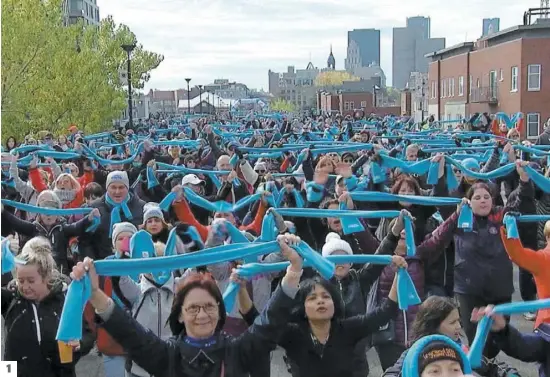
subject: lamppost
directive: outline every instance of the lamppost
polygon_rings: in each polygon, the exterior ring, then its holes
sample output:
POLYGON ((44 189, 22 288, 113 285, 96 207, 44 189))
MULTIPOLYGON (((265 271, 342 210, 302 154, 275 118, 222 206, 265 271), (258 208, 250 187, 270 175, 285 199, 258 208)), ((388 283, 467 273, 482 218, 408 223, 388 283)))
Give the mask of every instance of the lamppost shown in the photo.
POLYGON ((133 127, 133 115, 132 96, 131 73, 131 53, 135 48, 137 43, 133 42, 130 44, 125 44, 121 45, 122 49, 127 52, 127 74, 128 96, 128 103, 129 119, 129 123, 130 127, 133 127))
POLYGON ((200 110, 200 114, 202 114, 202 91, 203 85, 198 85, 199 90, 199 94, 200 110))
POLYGON ((187 85, 188 105, 188 115, 190 115, 190 84, 191 78, 185 78, 186 83, 187 81, 187 85))

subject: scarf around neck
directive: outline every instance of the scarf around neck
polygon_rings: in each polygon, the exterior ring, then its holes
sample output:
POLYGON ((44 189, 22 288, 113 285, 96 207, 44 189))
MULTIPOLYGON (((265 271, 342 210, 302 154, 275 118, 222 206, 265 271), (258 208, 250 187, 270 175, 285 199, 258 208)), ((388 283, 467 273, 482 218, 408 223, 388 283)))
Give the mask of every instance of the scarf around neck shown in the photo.
POLYGON ((126 197, 121 203, 117 203, 112 200, 107 193, 105 196, 105 202, 109 205, 113 207, 111 214, 111 219, 109 231, 109 237, 113 236, 112 235, 113 226, 118 223, 122 222, 121 213, 121 209, 125 217, 128 220, 132 220, 133 216, 128 206, 128 203, 131 197, 129 193, 126 197))
POLYGON ((55 188, 53 191, 58 197, 61 201, 63 205, 67 205, 75 199, 77 195, 77 190, 75 189, 64 190, 55 188))

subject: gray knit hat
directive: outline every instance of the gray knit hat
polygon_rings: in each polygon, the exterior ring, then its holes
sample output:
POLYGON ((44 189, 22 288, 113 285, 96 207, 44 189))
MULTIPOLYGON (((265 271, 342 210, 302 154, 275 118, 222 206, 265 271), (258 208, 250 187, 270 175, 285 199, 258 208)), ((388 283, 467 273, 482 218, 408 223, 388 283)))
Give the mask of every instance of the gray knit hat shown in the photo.
POLYGON ((137 228, 131 223, 127 222, 121 222, 113 225, 112 238, 112 242, 113 248, 115 248, 115 244, 118 237, 121 233, 127 232, 132 234, 132 235, 138 232, 137 228))
POLYGON ((145 224, 149 219, 154 218, 158 218, 164 221, 164 215, 158 203, 150 202, 144 205, 143 211, 144 215, 143 216, 143 224, 145 224))
POLYGON ((106 181, 106 187, 107 189, 109 185, 113 183, 121 183, 125 185, 128 190, 129 188, 129 179, 127 173, 124 171, 113 171, 108 174, 106 181))
POLYGON ((36 201, 36 205, 39 207, 48 208, 61 209, 62 207, 62 203, 61 201, 55 192, 51 190, 43 190, 38 196, 36 201))

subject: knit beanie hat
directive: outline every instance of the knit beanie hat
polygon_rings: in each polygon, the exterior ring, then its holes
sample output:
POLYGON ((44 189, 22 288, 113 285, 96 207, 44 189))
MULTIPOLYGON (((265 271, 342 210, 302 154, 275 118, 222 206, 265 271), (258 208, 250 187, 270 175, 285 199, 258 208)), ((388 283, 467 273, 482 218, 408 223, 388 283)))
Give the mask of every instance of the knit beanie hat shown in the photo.
POLYGON ((322 249, 322 256, 324 257, 332 255, 335 251, 344 251, 348 255, 353 255, 352 249, 348 242, 342 240, 338 234, 331 231, 326 237, 326 242, 322 249))
POLYGON ((131 233, 132 235, 138 232, 137 228, 131 223, 127 222, 121 222, 113 225, 112 238, 112 242, 113 248, 115 248, 115 244, 118 237, 121 233, 131 233))
POLYGON ((121 183, 125 185, 128 190, 129 188, 129 179, 127 173, 123 171, 113 171, 108 174, 106 182, 106 187, 107 189, 109 185, 113 183, 121 183))
POLYGON ((450 360, 458 362, 461 366, 461 367, 464 372, 464 364, 462 359, 457 351, 453 348, 444 342, 439 341, 435 341, 428 344, 422 351, 419 357, 418 362, 418 367, 419 375, 430 364, 437 361, 444 360, 450 360))
POLYGON ((38 195, 36 203, 37 207, 48 208, 61 209, 62 207, 62 203, 61 201, 54 191, 50 190, 44 190, 38 195))
POLYGON ((145 224, 149 219, 154 218, 158 218, 164 221, 164 216, 162 211, 157 203, 150 202, 145 205, 143 209, 143 224, 145 224))

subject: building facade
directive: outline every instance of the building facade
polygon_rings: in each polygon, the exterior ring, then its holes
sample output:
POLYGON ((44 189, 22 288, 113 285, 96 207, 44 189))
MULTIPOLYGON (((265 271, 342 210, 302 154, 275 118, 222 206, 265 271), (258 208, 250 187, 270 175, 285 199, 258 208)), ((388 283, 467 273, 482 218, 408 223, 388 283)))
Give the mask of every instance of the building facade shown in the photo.
POLYGON ((294 104, 298 110, 307 110, 315 107, 316 90, 315 83, 315 79, 321 71, 310 62, 305 69, 300 69, 296 70, 294 66, 289 66, 286 72, 279 73, 271 71, 268 72, 269 82, 269 92, 276 98, 281 98, 294 104))
POLYGON ((421 122, 428 117, 429 101, 429 78, 427 73, 416 72, 412 72, 408 84, 407 91, 409 98, 408 100, 410 104, 410 111, 407 115, 412 116, 416 122, 421 122))
POLYGON ((355 29, 351 31, 348 31, 348 36, 347 55, 345 61, 345 68, 349 73, 353 72, 356 68, 366 66, 373 64, 380 65, 380 30, 374 29, 355 29))
POLYGON ((63 0, 62 7, 64 12, 65 18, 65 22, 68 24, 74 24, 82 20, 86 25, 99 25, 100 21, 99 8, 95 0, 63 0))
POLYGON ((500 18, 485 18, 483 19, 482 30, 482 37, 488 36, 490 34, 501 31, 500 30, 500 18))
POLYGON ((215 94, 220 97, 225 98, 230 98, 239 99, 248 98, 249 92, 249 88, 244 84, 235 82, 231 82, 226 79, 217 79, 211 84, 205 85, 204 88, 205 91, 209 91, 215 94))
POLYGON ((324 114, 329 114, 338 113, 344 116, 348 115, 352 116, 358 113, 369 114, 374 113, 380 115, 401 115, 401 107, 397 106, 385 107, 374 104, 375 98, 372 92, 352 92, 332 93, 320 92, 318 95, 318 110, 324 114))
POLYGON ((488 35, 475 42, 467 42, 427 55, 431 60, 429 67, 429 114, 433 114, 439 120, 448 120, 468 118, 475 113, 492 113, 503 112, 510 115, 520 112, 524 114, 525 126, 522 132, 524 138, 536 138, 542 130, 543 124, 550 116, 550 40, 550 22, 537 22, 531 25, 521 25, 488 35))
POLYGON ((410 75, 413 72, 427 73, 428 69, 428 59, 424 56, 431 52, 437 51, 445 48, 445 38, 430 38, 430 18, 422 17, 412 17, 407 19, 407 27, 393 28, 393 35, 392 50, 393 60, 392 73, 393 77, 392 86, 398 89, 403 89, 409 81, 410 75))

